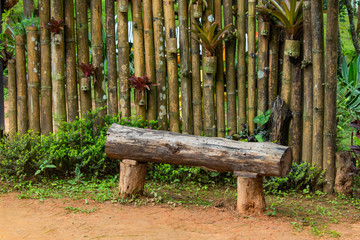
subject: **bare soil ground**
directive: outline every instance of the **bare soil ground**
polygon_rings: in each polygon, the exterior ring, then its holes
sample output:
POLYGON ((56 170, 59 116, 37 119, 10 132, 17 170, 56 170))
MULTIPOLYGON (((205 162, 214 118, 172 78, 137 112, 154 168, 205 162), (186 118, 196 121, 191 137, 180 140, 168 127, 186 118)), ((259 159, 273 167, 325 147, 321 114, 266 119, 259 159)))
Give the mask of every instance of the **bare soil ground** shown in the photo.
MULTIPOLYGON (((108 202, 101 203, 93 201, 62 199, 49 199, 41 201, 33 199, 17 199, 17 193, 0 194, 0 240, 35 239, 207 239, 252 239, 256 240, 261 239, 287 240, 292 239, 319 239, 319 237, 311 236, 309 232, 298 232, 292 227, 288 218, 279 216, 271 217, 265 215, 255 216, 240 216, 233 212, 211 207, 206 208, 200 207, 171 207, 167 205, 143 206, 126 205, 108 202), (76 213, 76 209, 81 211, 76 213)), ((341 234, 341 239, 360 239, 360 222, 337 224, 331 227, 341 234)), ((328 236, 322 239, 332 239, 328 236)))

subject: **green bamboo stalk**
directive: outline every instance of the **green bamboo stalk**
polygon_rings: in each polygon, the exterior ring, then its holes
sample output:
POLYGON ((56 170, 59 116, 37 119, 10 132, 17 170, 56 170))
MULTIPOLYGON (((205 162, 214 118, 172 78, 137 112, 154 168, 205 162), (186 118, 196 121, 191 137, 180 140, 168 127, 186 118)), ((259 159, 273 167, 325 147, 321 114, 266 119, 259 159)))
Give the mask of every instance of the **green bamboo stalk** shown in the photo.
POLYGON ((249 134, 253 134, 255 129, 255 124, 253 120, 256 116, 256 78, 255 74, 256 70, 255 60, 256 56, 255 41, 255 33, 256 29, 255 22, 255 8, 256 0, 249 0, 248 5, 248 41, 249 45, 248 50, 248 126, 249 134))
POLYGON ((164 11, 166 44, 167 62, 168 81, 169 89, 169 101, 170 131, 176 132, 180 132, 179 111, 179 90, 178 75, 177 60, 177 56, 176 35, 175 22, 174 1, 168 0, 164 0, 164 11))
POLYGON ((18 132, 21 134, 26 134, 28 130, 28 96, 27 92, 26 69, 25 46, 25 39, 26 39, 25 35, 16 35, 15 38, 15 44, 16 66, 16 74, 17 96, 17 105, 18 113, 17 118, 18 132))
POLYGON ((278 94, 278 81, 279 73, 278 75, 279 69, 279 41, 280 29, 272 24, 271 28, 271 32, 269 46, 269 78, 268 82, 269 82, 268 88, 269 88, 268 102, 269 106, 267 107, 271 108, 271 105, 277 96, 278 94))
POLYGON ((154 30, 154 41, 155 51, 156 73, 156 81, 158 85, 157 87, 158 115, 158 123, 161 130, 168 130, 167 109, 167 99, 166 76, 166 68, 165 49, 164 40, 165 38, 163 29, 164 25, 164 15, 163 11, 162 0, 153 0, 152 8, 154 19, 153 17, 154 22, 153 26, 154 30))
POLYGON ((122 1, 123 3, 122 5, 121 0, 117 6, 117 23, 118 27, 117 31, 118 41, 118 61, 119 83, 119 104, 121 117, 127 117, 127 118, 131 116, 130 93, 129 85, 128 81, 129 73, 129 53, 128 30, 128 1, 122 1))
POLYGON ((35 27, 26 27, 27 43, 27 52, 28 82, 28 86, 29 110, 28 108, 29 114, 29 129, 33 131, 36 135, 40 133, 40 117, 39 94, 39 90, 40 84, 38 64, 39 59, 38 58, 38 42, 39 38, 38 31, 38 27, 34 26, 35 27))
MULTIPOLYGON (((142 13, 141 0, 131 0, 132 18, 133 23, 134 55, 134 60, 135 76, 142 77, 145 73, 145 67, 144 44, 144 35, 143 26, 142 13)), ((146 97, 145 93, 140 96, 135 91, 136 112, 139 117, 146 119, 146 97)))
POLYGON ((41 135, 47 135, 53 131, 52 106, 52 97, 51 68, 51 55, 50 36, 50 32, 48 28, 45 28, 50 20, 50 0, 39 0, 39 17, 40 39, 40 51, 41 53, 40 62, 41 94, 40 104, 41 110, 41 114, 40 118, 41 122, 41 135))
POLYGON ((74 17, 74 0, 64 0, 65 10, 65 40, 66 72, 66 85, 67 103, 68 119, 70 122, 74 121, 78 118, 79 114, 78 97, 77 80, 76 65, 75 34, 74 17))
POLYGON ((98 119, 97 124, 103 125, 103 118, 106 114, 107 111, 105 107, 107 103, 106 88, 104 78, 104 62, 103 51, 102 28, 102 5, 101 1, 95 0, 90 0, 91 18, 91 41, 92 47, 91 45, 92 55, 92 63, 95 69, 94 85, 95 95, 95 109, 102 109, 98 113, 98 119))
POLYGON ((8 108, 9 128, 9 135, 12 137, 17 131, 17 96, 16 91, 17 93, 16 82, 16 73, 15 60, 13 59, 9 59, 8 62, 8 108))
MULTIPOLYGON (((107 63, 107 69, 108 91, 108 107, 109 115, 114 116, 118 115, 118 104, 117 81, 117 74, 116 55, 115 32, 115 12, 114 8, 115 8, 113 0, 106 0, 105 4, 106 12, 106 29, 107 63)), ((117 16, 119 17, 119 13, 117 16)))
MULTIPOLYGON (((53 97, 54 132, 57 132, 61 123, 66 122, 67 118, 66 112, 65 89, 65 73, 64 69, 65 61, 64 36, 64 31, 62 31, 58 34, 53 35, 51 52, 52 50, 52 75, 53 97)), ((51 17, 57 21, 64 20, 64 0, 51 0, 51 17)))
MULTIPOLYGON (((155 64, 154 51, 154 36, 153 27, 152 4, 152 0, 143 1, 144 35, 145 59, 146 70, 146 74, 149 78, 152 83, 156 82, 155 64)), ((150 91, 147 92, 147 120, 149 121, 156 120, 157 116, 157 104, 156 100, 157 98, 156 91, 156 87, 152 87, 150 91)))
MULTIPOLYGON (((76 24, 77 44, 77 48, 78 64, 82 64, 89 65, 89 44, 88 21, 88 9, 87 0, 76 0, 76 24)), ((80 95, 80 102, 81 116, 84 117, 92 108, 91 89, 90 80, 86 86, 81 86, 80 95)), ((82 71, 78 71, 78 78, 81 84, 82 80, 84 76, 82 71)))
POLYGON ((325 190, 328 192, 332 192, 334 187, 336 170, 335 165, 336 141, 336 131, 337 127, 336 114, 337 85, 337 67, 338 53, 336 50, 339 44, 338 39, 339 17, 339 0, 330 0, 328 3, 326 41, 326 67, 325 90, 325 100, 326 104, 324 110, 324 117, 327 121, 324 121, 324 131, 323 162, 323 166, 326 171, 326 176, 325 174, 326 181, 325 190))
MULTIPOLYGON (((224 95, 224 71, 223 54, 223 50, 222 45, 219 49, 217 59, 217 71, 215 80, 216 98, 216 109, 217 137, 225 137, 226 132, 225 129, 225 118, 224 95)), ((222 26, 222 9, 221 0, 216 0, 214 6, 214 10, 215 20, 221 28, 222 26)))
MULTIPOLYGON (((227 101, 227 121, 228 125, 226 126, 231 129, 228 131, 228 135, 232 135, 237 132, 236 106, 236 80, 235 65, 235 61, 236 41, 233 39, 226 41, 226 47, 225 51, 226 57, 226 79, 227 101)), ((224 24, 225 26, 233 22, 232 11, 232 0, 223 0, 224 18, 224 24)), ((249 14, 250 16, 250 11, 249 14)))
POLYGON ((312 47, 311 24, 311 1, 304 1, 303 6, 303 16, 304 22, 303 26, 304 30, 304 62, 305 64, 303 69, 304 83, 304 105, 303 126, 303 130, 302 134, 303 138, 302 145, 302 160, 309 163, 312 163, 312 129, 313 95, 313 88, 312 65, 312 47))
POLYGON ((313 128, 313 134, 312 157, 312 163, 322 170, 323 167, 323 137, 324 115, 324 74, 324 40, 323 17, 323 0, 315 0, 311 2, 312 37, 312 48, 313 70, 313 128))
POLYGON ((237 25, 238 31, 238 70, 237 74, 238 88, 238 128, 239 132, 242 128, 242 124, 246 124, 246 59, 245 46, 246 42, 245 35, 246 25, 245 4, 246 0, 237 0, 238 10, 237 12, 238 16, 238 21, 237 25))

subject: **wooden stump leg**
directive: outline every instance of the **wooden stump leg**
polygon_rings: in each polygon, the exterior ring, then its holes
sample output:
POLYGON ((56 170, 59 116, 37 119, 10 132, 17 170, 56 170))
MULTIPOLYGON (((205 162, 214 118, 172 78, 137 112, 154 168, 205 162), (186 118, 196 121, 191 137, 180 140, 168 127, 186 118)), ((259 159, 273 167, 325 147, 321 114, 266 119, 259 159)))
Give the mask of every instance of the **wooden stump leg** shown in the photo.
POLYGON ((265 199, 262 183, 263 182, 262 177, 257 176, 253 178, 251 177, 237 177, 237 206, 238 212, 242 214, 249 213, 259 213, 265 211, 266 204, 265 199))
POLYGON ((127 160, 122 160, 120 163, 120 173, 119 188, 119 192, 120 198, 125 199, 131 198, 131 196, 137 194, 141 194, 143 191, 145 183, 145 177, 146 173, 147 163, 141 163, 137 161, 133 160, 131 160, 125 159, 127 160))

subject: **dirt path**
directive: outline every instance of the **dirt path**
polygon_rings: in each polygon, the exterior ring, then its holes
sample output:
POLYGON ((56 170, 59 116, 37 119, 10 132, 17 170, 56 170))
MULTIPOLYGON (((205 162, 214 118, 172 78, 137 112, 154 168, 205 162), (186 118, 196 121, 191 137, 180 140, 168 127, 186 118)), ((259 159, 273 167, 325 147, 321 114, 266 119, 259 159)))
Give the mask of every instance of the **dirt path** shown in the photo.
MULTIPOLYGON (((66 199, 49 199, 42 201, 29 199, 21 200, 16 198, 17 194, 0 194, 0 240, 35 239, 137 239, 250 239, 258 240, 263 239, 285 240, 296 239, 302 239, 306 240, 319 238, 310 235, 304 231, 299 233, 292 228, 289 219, 282 217, 270 217, 266 216, 243 218, 233 213, 212 208, 192 207, 188 209, 181 207, 171 208, 167 205, 157 206, 133 206, 89 201, 86 205, 84 200, 77 201, 66 199), (93 213, 74 213, 65 207, 87 209, 97 208, 93 213)), ((341 235, 341 239, 360 239, 360 223, 345 225, 337 224, 335 228, 341 235)))

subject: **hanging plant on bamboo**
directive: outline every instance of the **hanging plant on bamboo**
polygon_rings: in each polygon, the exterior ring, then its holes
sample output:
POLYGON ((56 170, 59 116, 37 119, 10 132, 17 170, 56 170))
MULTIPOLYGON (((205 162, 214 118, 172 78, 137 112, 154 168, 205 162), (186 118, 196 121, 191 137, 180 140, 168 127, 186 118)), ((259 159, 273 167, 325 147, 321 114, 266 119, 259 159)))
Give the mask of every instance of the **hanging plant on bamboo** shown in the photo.
POLYGON ((59 43, 61 40, 61 31, 63 31, 65 26, 64 21, 63 19, 59 20, 55 20, 54 18, 51 18, 50 22, 47 24, 46 28, 48 28, 52 34, 53 38, 55 43, 59 43))
POLYGON ((82 77, 80 84, 82 92, 83 91, 87 91, 91 90, 90 81, 91 83, 91 77, 95 78, 94 79, 94 84, 96 81, 96 68, 91 64, 80 63, 79 67, 83 73, 83 79, 82 77))
POLYGON ((257 7, 256 10, 262 15, 266 14, 270 14, 274 19, 280 28, 284 29, 287 35, 287 38, 285 42, 285 55, 290 57, 297 58, 300 56, 300 41, 298 40, 302 31, 303 25, 302 9, 303 1, 298 2, 297 0, 283 0, 279 2, 275 0, 271 0, 267 1, 263 1, 265 6, 266 7, 257 7))
POLYGON ((145 92, 145 90, 149 91, 151 90, 151 86, 157 86, 160 84, 151 83, 151 80, 145 75, 141 77, 136 77, 134 73, 132 76, 128 78, 130 87, 134 88, 136 90, 137 94, 137 100, 143 99, 145 92))
POLYGON ((194 24, 197 30, 189 29, 200 39, 193 38, 202 45, 205 50, 205 56, 203 60, 203 68, 206 73, 211 73, 216 74, 217 60, 216 55, 218 50, 221 45, 222 41, 227 33, 233 24, 229 24, 222 29, 218 28, 218 23, 214 22, 208 27, 203 26, 203 28, 199 27, 198 25, 194 24))
POLYGON ((208 8, 208 4, 206 0, 191 0, 189 4, 188 11, 192 13, 193 17, 199 19, 197 18, 201 18, 203 14, 203 6, 205 6, 205 9, 208 8))

